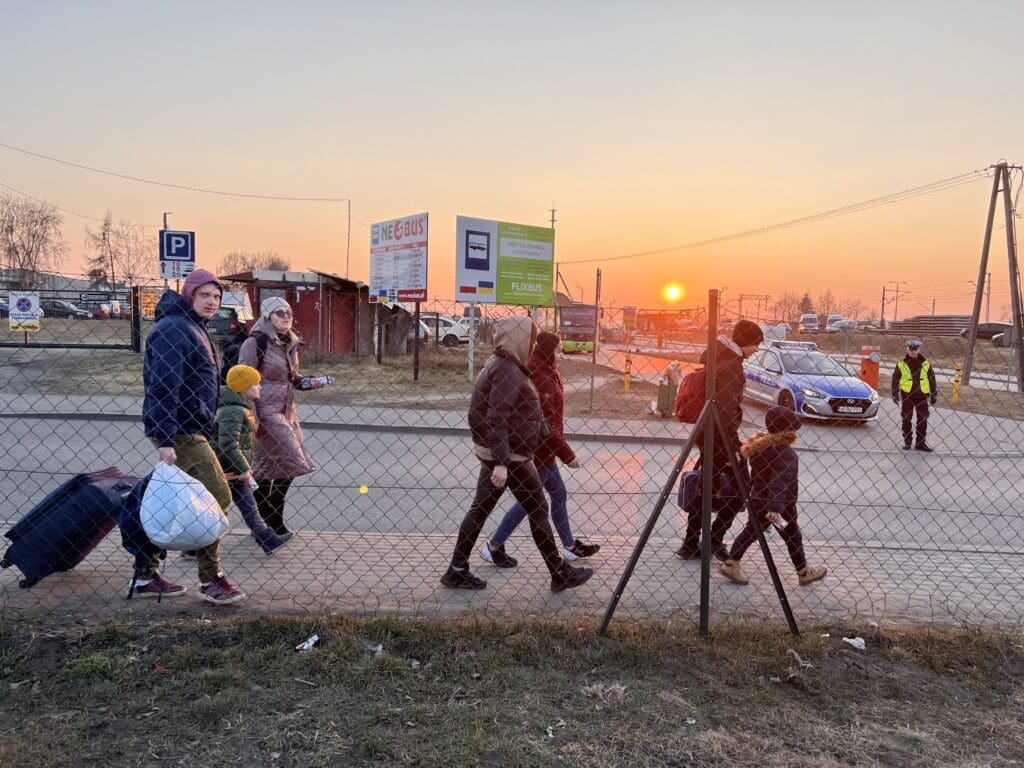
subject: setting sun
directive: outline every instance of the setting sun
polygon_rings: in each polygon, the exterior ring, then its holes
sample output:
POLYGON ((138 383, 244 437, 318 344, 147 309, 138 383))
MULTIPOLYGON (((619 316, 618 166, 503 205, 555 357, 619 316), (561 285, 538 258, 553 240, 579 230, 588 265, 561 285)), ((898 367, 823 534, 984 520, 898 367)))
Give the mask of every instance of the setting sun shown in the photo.
POLYGON ((667 302, 673 303, 678 301, 683 298, 685 292, 683 287, 676 283, 671 283, 664 286, 662 290, 662 297, 667 302))

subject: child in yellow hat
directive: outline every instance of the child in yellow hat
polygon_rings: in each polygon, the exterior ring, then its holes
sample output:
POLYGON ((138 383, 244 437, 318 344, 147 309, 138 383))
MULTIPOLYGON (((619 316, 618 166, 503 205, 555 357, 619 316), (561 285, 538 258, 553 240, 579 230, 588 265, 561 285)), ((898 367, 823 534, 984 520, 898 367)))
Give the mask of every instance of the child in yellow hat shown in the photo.
POLYGON ((280 537, 260 517, 253 493, 252 470, 252 449, 257 420, 251 403, 260 397, 261 375, 256 368, 246 365, 235 365, 229 369, 226 378, 226 385, 221 388, 218 409, 216 413, 217 437, 215 450, 231 489, 232 500, 241 512, 244 521, 265 553, 269 554, 283 546, 294 535, 290 532, 280 537))

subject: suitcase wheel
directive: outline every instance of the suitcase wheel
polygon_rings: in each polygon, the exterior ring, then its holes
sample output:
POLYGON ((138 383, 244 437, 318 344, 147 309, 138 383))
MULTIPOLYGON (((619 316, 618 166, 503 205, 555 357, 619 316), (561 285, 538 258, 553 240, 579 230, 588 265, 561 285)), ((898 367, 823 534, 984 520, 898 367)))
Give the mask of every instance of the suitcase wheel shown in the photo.
POLYGON ((27 578, 19 581, 19 587, 23 589, 27 589, 32 587, 40 581, 37 579, 29 579, 27 578))
POLYGON ((13 564, 9 559, 3 558, 0 562, 0 568, 5 569, 9 568, 13 564))

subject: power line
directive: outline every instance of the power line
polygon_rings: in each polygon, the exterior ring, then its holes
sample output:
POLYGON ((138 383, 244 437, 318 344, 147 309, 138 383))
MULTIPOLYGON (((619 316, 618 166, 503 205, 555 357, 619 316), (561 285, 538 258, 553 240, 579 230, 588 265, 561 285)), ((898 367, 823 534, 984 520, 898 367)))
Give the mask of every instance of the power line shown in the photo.
MULTIPOLYGON (((44 205, 50 206, 55 209, 64 213, 88 220, 102 223, 104 219, 74 211, 57 206, 50 202, 27 194, 0 181, 0 187, 8 190, 22 197, 44 205)), ((162 225, 156 224, 154 225, 141 225, 147 228, 157 228, 162 225)))
POLYGON ((917 197, 943 191, 984 179, 989 177, 986 169, 980 169, 875 198, 806 216, 731 234, 650 251, 609 257, 562 261, 561 264, 580 264, 624 260, 664 254, 680 250, 690 249, 782 230, 855 213, 917 197))
POLYGON ((31 156, 82 170, 137 182, 181 190, 232 197, 301 202, 351 202, 349 198, 321 197, 299 197, 291 196, 232 192, 170 183, 92 167, 35 152, 0 142, 0 147, 31 156))

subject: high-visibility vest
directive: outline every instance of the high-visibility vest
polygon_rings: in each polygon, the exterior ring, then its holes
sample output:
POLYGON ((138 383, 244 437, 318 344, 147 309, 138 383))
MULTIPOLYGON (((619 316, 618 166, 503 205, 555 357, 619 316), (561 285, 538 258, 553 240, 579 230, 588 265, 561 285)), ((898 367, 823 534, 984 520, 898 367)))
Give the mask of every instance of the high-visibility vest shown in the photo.
MULTIPOLYGON (((900 360, 897 364, 901 376, 900 383, 900 389, 905 393, 911 392, 913 384, 912 373, 910 368, 905 360, 900 360)), ((930 361, 924 360, 920 370, 920 390, 922 394, 930 394, 930 386, 928 373, 930 369, 930 361)))

